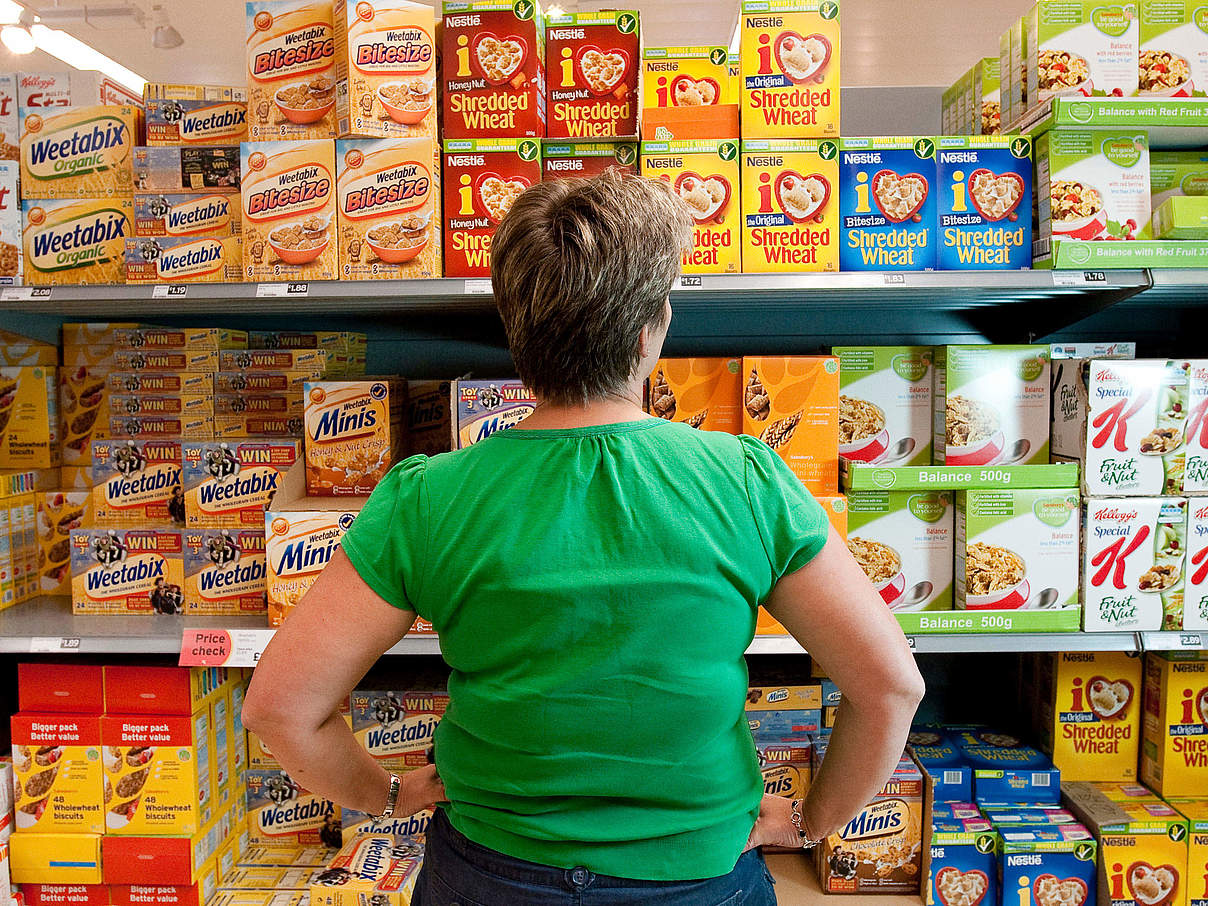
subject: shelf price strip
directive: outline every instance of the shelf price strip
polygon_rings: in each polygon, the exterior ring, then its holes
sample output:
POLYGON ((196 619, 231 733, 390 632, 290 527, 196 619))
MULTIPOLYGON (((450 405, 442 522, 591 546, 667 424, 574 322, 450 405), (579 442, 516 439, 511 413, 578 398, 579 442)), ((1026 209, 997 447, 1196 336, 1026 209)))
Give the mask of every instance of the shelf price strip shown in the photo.
POLYGON ((235 667, 254 667, 274 633, 273 629, 184 629, 178 665, 210 667, 222 666, 235 667))

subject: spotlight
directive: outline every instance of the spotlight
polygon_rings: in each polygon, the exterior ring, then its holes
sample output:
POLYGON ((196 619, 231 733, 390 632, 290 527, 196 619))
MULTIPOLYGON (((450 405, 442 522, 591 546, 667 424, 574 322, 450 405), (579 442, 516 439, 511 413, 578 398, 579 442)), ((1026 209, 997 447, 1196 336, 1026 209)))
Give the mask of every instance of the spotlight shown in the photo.
POLYGON ((171 49, 179 47, 184 43, 184 39, 176 29, 169 23, 167 14, 162 4, 154 4, 152 8, 153 25, 152 46, 158 49, 171 49))

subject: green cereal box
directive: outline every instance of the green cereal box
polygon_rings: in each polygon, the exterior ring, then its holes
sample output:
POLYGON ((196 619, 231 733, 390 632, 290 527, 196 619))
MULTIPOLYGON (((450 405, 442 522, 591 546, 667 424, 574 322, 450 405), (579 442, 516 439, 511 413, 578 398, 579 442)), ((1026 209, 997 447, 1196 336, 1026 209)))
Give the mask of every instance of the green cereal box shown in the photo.
POLYGON ((1147 97, 1201 97, 1208 93, 1208 10, 1201 5, 1183 0, 1139 0, 1139 95, 1147 97))
POLYGON ((1095 0, 1040 0, 1027 16, 1027 82, 1037 90, 1032 106, 1037 106, 1056 96, 1095 96, 1128 97, 1137 94, 1138 78, 1139 19, 1135 2, 1109 6, 1095 0))
POLYGON ((870 491, 850 494, 848 498, 848 547, 889 608, 895 613, 952 609, 953 519, 952 491, 870 491))
POLYGON ((932 382, 933 348, 928 346, 836 347, 831 352, 840 359, 840 390, 839 407, 840 455, 848 460, 886 465, 930 465, 931 459, 932 382))
MULTIPOLYGON (((1197 196, 1208 195, 1208 154, 1198 151, 1150 151, 1150 186, 1151 208, 1155 213, 1163 203, 1172 197, 1197 196)), ((1153 221, 1147 221, 1138 234, 1138 238, 1153 238, 1153 221)))
POLYGON ((999 47, 1000 117, 1001 131, 1008 131, 1010 125, 1014 122, 1015 112, 1013 101, 1013 91, 1011 63, 1011 41, 1016 28, 1014 24, 999 37, 999 47))
POLYGON ((942 270, 998 270, 1030 268, 1032 253, 1031 211, 1032 189, 1031 140, 1021 136, 972 135, 937 137, 937 188, 939 192, 937 239, 938 267, 942 270))
MULTIPOLYGON (((1034 88, 1029 89, 1028 74, 1028 42, 1027 15, 1019 19, 1013 26, 1011 40, 1011 81, 1012 105, 1014 117, 1012 122, 1017 123, 1033 102, 1034 88)), ((1035 85, 1034 81, 1030 84, 1035 85)))
POLYGON ((841 138, 839 148, 840 271, 911 271, 934 270, 936 265, 935 139, 930 137, 841 138))
POLYGON ((973 98, 975 103, 978 129, 973 134, 998 135, 1001 130, 1001 100, 999 58, 995 57, 985 57, 973 68, 973 98))

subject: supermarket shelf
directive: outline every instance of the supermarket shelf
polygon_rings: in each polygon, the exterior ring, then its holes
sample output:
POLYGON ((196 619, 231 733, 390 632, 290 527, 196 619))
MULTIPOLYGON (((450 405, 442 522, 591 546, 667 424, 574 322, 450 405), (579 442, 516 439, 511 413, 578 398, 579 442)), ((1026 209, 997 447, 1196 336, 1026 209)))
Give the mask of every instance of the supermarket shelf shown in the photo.
POLYGON ((1151 651, 1195 651, 1208 649, 1208 633, 1164 631, 1166 632, 1147 632, 1141 633, 1143 649, 1151 651))
MULTIPOLYGON (((924 634, 907 636, 911 649, 917 653, 997 653, 1075 651, 1139 651, 1139 642, 1136 633, 1071 633, 924 634)), ((805 650, 793 639, 788 637, 757 637, 747 651, 753 654, 790 654, 801 653, 805 650)))
POLYGON ((1157 149, 1199 148, 1204 144, 1203 127, 1208 124, 1208 100, 1201 98, 1165 98, 1155 97, 1109 98, 1103 97, 1087 98, 1074 96, 1055 99, 1025 114, 1016 131, 1036 136, 1052 128, 1105 128, 1134 129, 1148 133, 1150 148, 1157 149))

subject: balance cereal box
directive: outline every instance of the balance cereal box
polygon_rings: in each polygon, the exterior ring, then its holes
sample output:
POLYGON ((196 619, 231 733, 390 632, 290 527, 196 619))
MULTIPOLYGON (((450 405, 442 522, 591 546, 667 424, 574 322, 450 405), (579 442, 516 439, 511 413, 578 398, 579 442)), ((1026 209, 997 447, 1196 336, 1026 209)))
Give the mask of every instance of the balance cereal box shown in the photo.
POLYGON ((285 473, 298 457, 297 441, 281 440, 246 440, 242 441, 182 442, 182 478, 185 502, 185 524, 190 528, 239 528, 252 527, 262 530, 264 522, 263 513, 272 500, 285 473))
POLYGON ((1136 5, 1104 6, 1092 0, 1039 0, 1026 17, 1027 84, 1034 87, 1034 94, 1029 93, 1029 104, 1034 107, 1056 96, 1096 96, 1129 97, 1138 93, 1138 72, 1139 20, 1136 5))
POLYGON ((40 592, 47 595, 69 596, 71 592, 70 560, 71 556, 70 533, 72 529, 93 527, 91 492, 87 490, 39 491, 36 496, 36 520, 39 549, 38 563, 40 592))
POLYGON ((47 366, 0 367, 0 469, 41 469, 57 467, 60 463, 58 399, 55 387, 55 368, 47 366))
POLYGON ((1158 0, 1143 0, 1139 4, 1139 77, 1138 94, 1145 97, 1183 97, 1204 96, 1208 91, 1208 24, 1203 9, 1179 0, 1169 3, 1158 0))
POLYGON ((223 238, 241 234, 242 220, 239 195, 227 192, 215 192, 206 194, 186 193, 136 193, 134 197, 134 237, 200 238, 204 237, 223 238))
POLYGON ((837 144, 831 141, 785 140, 743 140, 742 148, 743 271, 748 272, 780 272, 837 271, 839 264, 837 219, 839 210, 838 195, 837 144))
POLYGON ((1189 362, 1188 409, 1186 424, 1186 452, 1182 492, 1188 496, 1208 494, 1208 359, 1189 362))
POLYGON ((743 359, 744 387, 743 433, 758 437, 776 452, 810 491, 821 494, 832 494, 837 491, 838 471, 838 410, 839 362, 831 357, 749 357, 743 359))
POLYGON ((334 821, 338 832, 339 810, 333 803, 307 791, 281 770, 248 770, 245 775, 249 843, 253 845, 311 845, 323 842, 322 835, 327 824, 334 821))
POLYGON ((183 569, 181 536, 178 531, 150 529, 77 529, 71 532, 72 596, 73 612, 79 614, 179 614, 183 608, 183 569))
POLYGON ((1208 797, 1195 800, 1183 799, 1175 800, 1172 804, 1188 820, 1189 828, 1188 844, 1187 897, 1187 906, 1205 906, 1208 902, 1208 797))
POLYGON ((664 141, 739 135, 739 79, 731 75, 727 49, 723 47, 696 46, 692 47, 644 47, 643 52, 643 98, 642 135, 645 140, 664 141))
POLYGON ((440 168, 437 145, 430 137, 405 139, 339 140, 336 149, 337 183, 337 213, 340 273, 344 279, 426 278, 442 276, 441 250, 443 233, 439 220, 440 168))
POLYGON ((99 751, 102 739, 99 715, 48 714, 21 712, 11 718, 13 784, 16 832, 96 834, 104 831, 103 783, 99 751))
POLYGON ((843 458, 853 461, 906 466, 931 464, 933 349, 925 346, 835 347, 830 351, 840 360, 839 452, 843 458))
POLYGON ((739 403, 743 378, 742 360, 735 358, 686 358, 682 359, 659 359, 649 379, 649 399, 647 411, 656 416, 704 430, 716 430, 740 435, 743 425, 742 410, 739 403))
POLYGON ((1032 175, 1031 142, 1027 137, 982 135, 938 138, 937 162, 938 212, 938 267, 942 270, 1028 269, 1031 265, 1031 179, 1032 175))
POLYGON ((233 88, 221 93, 229 96, 216 98, 198 97, 169 97, 149 98, 144 105, 146 121, 146 146, 218 145, 239 143, 248 139, 246 89, 233 88))
POLYGON ((302 598, 339 547, 343 536, 353 523, 356 513, 324 510, 275 512, 271 509, 265 513, 268 606, 270 626, 279 626, 302 598))
POLYGON ((126 282, 130 284, 156 284, 240 282, 243 269, 242 242, 237 235, 223 238, 155 238, 127 239, 125 243, 125 260, 126 282))
POLYGON ((242 145, 242 204, 244 215, 244 276, 247 281, 301 281, 337 279, 337 248, 332 240, 336 232, 335 144, 330 141, 249 142, 242 145))
POLYGON ((1186 498, 1120 497, 1086 500, 1084 520, 1083 623, 1084 631, 1154 631, 1180 628, 1184 604, 1184 574, 1187 549, 1187 502, 1186 498))
POLYGON ((445 275, 451 277, 490 277, 490 241, 497 226, 521 193, 541 180, 541 162, 540 143, 530 139, 470 139, 444 142, 443 169, 443 194, 445 275))
POLYGON ((609 142, 590 142, 544 143, 542 148, 543 168, 543 180, 564 177, 589 177, 597 175, 608 169, 615 169, 622 173, 633 174, 638 173, 638 143, 626 141, 609 142))
POLYGON ((186 530, 183 534, 184 541, 185 613, 195 615, 235 615, 266 612, 266 593, 265 538, 262 528, 250 529, 224 529, 186 530))
POLYGON ((403 415, 406 403, 406 387, 399 381, 308 382, 305 387, 305 450, 307 494, 314 496, 367 496, 403 452, 403 415))
POLYGON ((472 445, 499 431, 512 428, 534 412, 538 400, 519 380, 460 380, 455 383, 456 393, 455 432, 454 449, 462 449, 472 445))
POLYGON ((954 509, 950 491, 915 491, 865 491, 849 493, 847 501, 848 517, 847 547, 892 612, 952 610, 953 593, 954 509))
POLYGON ((99 528, 132 528, 147 525, 170 527, 184 525, 184 500, 181 485, 181 441, 175 438, 147 440, 128 439, 94 440, 92 446, 92 471, 94 520, 99 528))
POLYGON ((841 270, 915 271, 936 269, 938 259, 936 235, 937 205, 933 190, 936 180, 936 146, 933 138, 843 138, 839 144, 839 207, 840 239, 839 262, 841 270))
POLYGON ((1164 798, 1202 796, 1208 779, 1208 657, 1201 651, 1189 660, 1185 653, 1169 657, 1164 653, 1146 654, 1145 694, 1140 779, 1164 798))
POLYGON ((135 147, 133 157, 133 183, 135 192, 164 192, 175 193, 223 191, 238 192, 240 185, 240 149, 238 145, 213 147, 135 147))
POLYGON ((485 133, 515 137, 543 137, 546 131, 545 25, 540 6, 534 2, 515 3, 510 0, 445 0, 442 32, 443 136, 450 139, 477 138, 485 133))
POLYGON ((740 220, 738 142, 729 140, 677 140, 669 142, 643 142, 642 147, 642 175, 652 178, 660 178, 671 184, 674 193, 684 201, 693 219, 693 248, 682 255, 682 268, 685 273, 739 273, 742 269, 740 220))
MULTIPOLYGON (((1208 190, 1208 155, 1197 151, 1164 151, 1150 150, 1150 178, 1151 210, 1156 213, 1166 201, 1172 198, 1192 197, 1202 195, 1208 190)), ((1137 237, 1145 240, 1154 238, 1154 221, 1152 217, 1150 222, 1143 225, 1137 237)))
POLYGON ((249 0, 246 4, 246 31, 248 86, 248 138, 253 141, 333 138, 336 134, 336 51, 331 0, 249 0))
POLYGON ((384 766, 399 770, 414 769, 428 764, 427 755, 439 722, 449 705, 448 692, 431 690, 381 691, 357 689, 350 696, 352 731, 362 746, 384 766))
POLYGON ((996 56, 982 59, 974 68, 974 96, 979 110, 980 134, 988 136, 1001 134, 1001 96, 999 66, 999 60, 996 56))
POLYGON ((326 869, 315 873, 310 890, 310 903, 314 906, 358 906, 362 903, 373 903, 382 906, 405 906, 411 902, 422 859, 422 845, 391 835, 373 835, 353 838, 331 861, 326 869))
POLYGON ((94 106, 71 108, 55 113, 25 111, 22 118, 21 159, 22 198, 29 199, 104 198, 127 197, 132 191, 132 154, 137 135, 138 115, 133 106, 94 106))
MULTIPOLYGON (((21 282, 23 260, 21 236, 21 204, 18 185, 19 165, 14 161, 0 159, 0 285, 13 285, 21 282)), ((0 97, 0 105, 4 101, 0 97)))
POLYGON ((432 5, 406 0, 336 0, 332 3, 336 51, 335 65, 337 134, 342 137, 425 137, 435 141, 438 135, 436 23, 437 14, 432 5))
POLYGON ((133 234, 133 206, 129 198, 114 198, 105 199, 67 200, 52 201, 36 200, 23 202, 24 282, 33 285, 78 284, 120 284, 125 282, 125 239, 133 234))
POLYGON ((741 126, 743 138, 837 138, 840 130, 840 3, 829 0, 744 0, 741 9, 741 126))
POLYGON ((1089 906, 1095 901, 1097 843, 1088 829, 1079 824, 1055 826, 1028 826, 999 830, 1002 841, 998 870, 1001 892, 1001 902, 1029 906, 1089 906))
POLYGON ((547 135, 551 138, 606 138, 638 136, 642 100, 639 14, 638 10, 602 10, 547 17, 546 23, 547 99, 547 135))
POLYGON ((1188 525, 1187 538, 1189 561, 1185 587, 1182 626, 1171 628, 1195 631, 1208 631, 1208 501, 1201 497, 1190 497, 1188 501, 1188 525))

